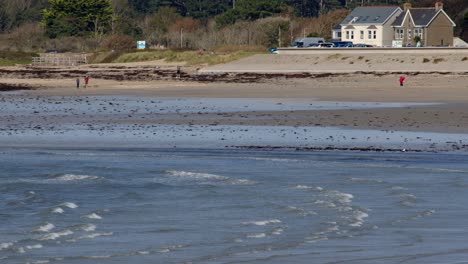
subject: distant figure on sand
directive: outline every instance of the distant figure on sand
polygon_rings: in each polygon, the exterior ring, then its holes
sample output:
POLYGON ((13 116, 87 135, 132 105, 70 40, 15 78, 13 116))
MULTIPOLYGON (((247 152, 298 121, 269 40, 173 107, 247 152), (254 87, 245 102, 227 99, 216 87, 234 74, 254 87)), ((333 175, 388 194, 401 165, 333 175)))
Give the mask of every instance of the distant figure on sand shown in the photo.
POLYGON ((178 80, 181 76, 181 67, 179 66, 177 66, 176 77, 178 80))
POLYGON ((400 84, 400 86, 404 86, 404 83, 405 77, 401 76, 399 80, 400 84))
POLYGON ((80 78, 76 78, 76 88, 79 89, 80 87, 80 78))
POLYGON ((86 76, 84 78, 84 84, 85 82, 84 87, 87 88, 89 80, 89 78, 90 77, 86 76))

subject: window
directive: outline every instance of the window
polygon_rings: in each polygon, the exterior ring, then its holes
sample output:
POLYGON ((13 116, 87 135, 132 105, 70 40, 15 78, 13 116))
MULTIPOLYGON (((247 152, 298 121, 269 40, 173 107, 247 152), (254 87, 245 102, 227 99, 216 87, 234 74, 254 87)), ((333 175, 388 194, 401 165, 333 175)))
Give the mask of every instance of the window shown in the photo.
POLYGON ((354 31, 351 31, 351 39, 354 39, 354 31))
POLYGON ((346 31, 346 39, 350 39, 350 32, 348 31, 346 31))
POLYGON ((360 39, 364 39, 364 31, 361 30, 360 33, 360 39))
POLYGON ((372 39, 372 31, 370 30, 368 30, 368 39, 372 39))
POLYGON ((376 39, 377 37, 377 32, 375 29, 373 32, 373 39, 376 39))
POLYGON ((412 39, 412 31, 409 27, 407 30, 407 39, 410 40, 412 39))
POLYGON ((422 39, 423 35, 423 29, 421 28, 415 28, 414 31, 414 35, 417 36, 421 37, 422 39))
POLYGON ((404 30, 402 29, 396 29, 395 34, 395 39, 403 39, 404 34, 404 30))

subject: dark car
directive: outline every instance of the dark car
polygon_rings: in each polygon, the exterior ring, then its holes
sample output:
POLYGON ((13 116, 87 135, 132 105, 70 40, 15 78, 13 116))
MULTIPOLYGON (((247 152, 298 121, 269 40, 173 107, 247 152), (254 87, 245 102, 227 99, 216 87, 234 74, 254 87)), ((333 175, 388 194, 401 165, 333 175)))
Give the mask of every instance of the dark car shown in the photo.
POLYGON ((354 47, 353 42, 347 41, 335 41, 337 42, 333 42, 334 46, 338 48, 345 48, 354 47))
POLYGON ((353 48, 354 47, 363 48, 370 47, 374 47, 372 45, 366 44, 354 44, 353 48))

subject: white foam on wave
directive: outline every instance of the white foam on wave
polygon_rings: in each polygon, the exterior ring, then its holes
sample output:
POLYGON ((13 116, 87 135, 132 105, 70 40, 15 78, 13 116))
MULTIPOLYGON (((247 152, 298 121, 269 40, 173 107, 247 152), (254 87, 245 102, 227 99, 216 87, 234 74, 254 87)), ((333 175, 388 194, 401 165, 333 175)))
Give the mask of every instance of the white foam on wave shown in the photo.
POLYGON ((317 215, 317 213, 313 211, 308 210, 301 208, 293 206, 286 206, 286 210, 296 213, 302 216, 315 215, 317 215))
POLYGON ((64 211, 61 207, 56 207, 58 208, 51 209, 53 210, 50 212, 55 213, 61 214, 65 212, 64 211))
POLYGON ((170 170, 165 172, 167 173, 165 174, 175 177, 190 179, 206 181, 218 181, 236 185, 246 185, 255 184, 252 181, 244 179, 233 179, 229 177, 214 174, 204 173, 193 172, 183 171, 170 170))
POLYGON ((409 189, 399 186, 392 186, 391 189, 393 191, 402 191, 407 190, 409 189))
POLYGON ((281 235, 284 231, 285 230, 281 228, 277 228, 273 230, 271 234, 274 235, 281 235))
POLYGON ((45 223, 44 225, 40 226, 33 231, 40 232, 48 232, 55 228, 55 225, 54 225, 50 223, 45 223))
POLYGON ((63 181, 76 181, 91 180, 95 180, 102 179, 102 177, 91 175, 83 175, 69 174, 65 174, 55 178, 56 180, 63 181))
POLYGON ((328 194, 329 196, 338 202, 344 204, 348 204, 352 202, 352 199, 355 197, 351 194, 345 193, 337 191, 330 191, 328 194))
POLYGON ((328 237, 324 236, 313 236, 305 238, 307 239, 306 243, 316 243, 320 241, 328 240, 328 237))
POLYGON ((83 216, 84 218, 93 219, 99 220, 103 218, 99 215, 95 213, 93 213, 83 216))
POLYGON ((30 250, 33 249, 40 249, 44 247, 40 244, 37 244, 33 245, 29 245, 25 247, 30 250))
POLYGON ((7 249, 14 245, 14 243, 12 242, 6 242, 4 243, 0 243, 0 250, 7 249))
POLYGON ((321 191, 325 190, 323 188, 318 186, 316 187, 305 185, 297 185, 293 187, 294 189, 303 190, 310 190, 321 191))
POLYGON ((50 261, 48 260, 40 260, 32 262, 27 262, 27 264, 43 264, 50 263, 50 261))
POLYGON ((321 205, 319 206, 330 208, 336 208, 336 206, 333 202, 321 200, 318 200, 314 201, 314 204, 321 205))
POLYGON ((38 239, 42 241, 47 240, 54 240, 61 237, 66 236, 68 236, 74 234, 74 232, 70 230, 67 229, 60 232, 56 232, 47 234, 38 239))
POLYGON ((247 222, 243 222, 244 225, 252 225, 263 226, 271 224, 276 224, 283 223, 279 220, 277 219, 274 219, 270 220, 254 221, 247 222))
POLYGON ((296 162, 299 160, 293 159, 271 158, 252 157, 247 158, 253 160, 265 161, 280 162, 296 162))
POLYGON ((97 226, 93 224, 86 224, 82 226, 81 225, 81 230, 88 232, 91 232, 96 230, 97 226))
POLYGON ((351 176, 350 181, 354 182, 369 183, 384 183, 384 181, 383 180, 375 179, 359 178, 352 177, 351 176))
POLYGON ((247 238, 262 238, 266 237, 266 234, 264 233, 258 233, 254 234, 251 234, 247 235, 247 238))
POLYGON ((69 202, 65 202, 60 205, 71 209, 79 208, 78 207, 75 203, 69 202))
POLYGON ((106 236, 112 236, 113 234, 113 232, 108 232, 106 233, 94 233, 81 236, 76 239, 82 240, 80 239, 92 239, 97 237, 106 236))
POLYGON ((103 255, 97 256, 99 255, 95 255, 93 256, 84 256, 84 258, 91 259, 104 259, 111 258, 111 256, 109 255, 103 255))
POLYGON ((311 189, 314 187, 303 185, 297 185, 293 188, 296 189, 311 189))
POLYGON ((163 247, 159 250, 157 251, 160 253, 167 253, 173 250, 179 249, 185 246, 181 245, 171 245, 169 246, 163 247))
POLYGON ((230 179, 227 177, 213 174, 203 173, 191 172, 183 171, 179 171, 171 170, 166 172, 168 173, 166 174, 177 177, 181 177, 197 179, 204 179, 225 180, 230 179))
POLYGON ((354 227, 359 227, 363 225, 364 221, 364 218, 367 218, 369 215, 366 213, 359 210, 356 210, 353 215, 353 220, 355 221, 348 225, 354 227))

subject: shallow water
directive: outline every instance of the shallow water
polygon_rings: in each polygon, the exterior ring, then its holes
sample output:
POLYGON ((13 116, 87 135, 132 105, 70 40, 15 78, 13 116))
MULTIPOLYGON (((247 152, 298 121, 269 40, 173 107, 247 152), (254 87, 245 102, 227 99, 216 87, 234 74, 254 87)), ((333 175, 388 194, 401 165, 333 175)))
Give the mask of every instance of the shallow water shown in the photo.
POLYGON ((465 154, 442 154, 260 151, 188 149, 118 149, 108 150, 86 149, 28 149, 16 150, 3 148, 0 154, 0 263, 296 263, 459 263, 468 260, 467 232, 468 166, 465 154))

